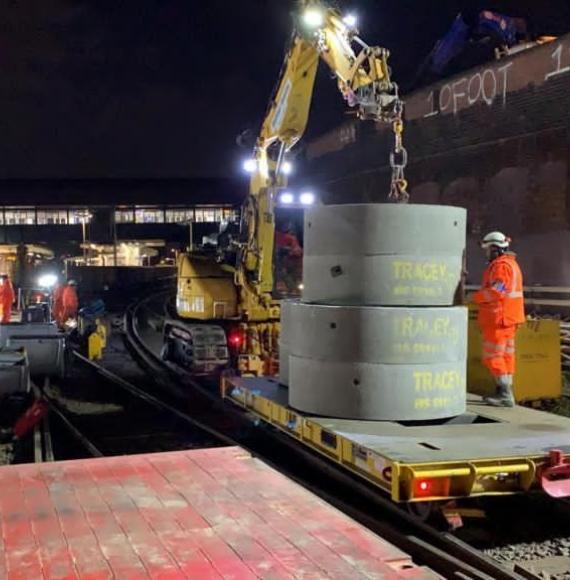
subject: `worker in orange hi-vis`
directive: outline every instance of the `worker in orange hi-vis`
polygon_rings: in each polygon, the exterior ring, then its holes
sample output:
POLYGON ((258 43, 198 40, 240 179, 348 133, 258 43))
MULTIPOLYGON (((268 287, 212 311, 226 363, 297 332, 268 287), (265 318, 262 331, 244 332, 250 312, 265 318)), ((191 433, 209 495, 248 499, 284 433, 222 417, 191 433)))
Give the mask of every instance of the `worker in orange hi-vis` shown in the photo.
POLYGON ((297 277, 301 278, 299 270, 303 255, 303 250, 295 233, 292 222, 288 222, 275 230, 276 269, 276 280, 278 284, 281 283, 286 287, 287 292, 292 293, 296 291, 298 282, 297 277))
POLYGON ((60 327, 63 323, 62 319, 63 311, 63 293, 66 286, 62 284, 58 284, 55 288, 53 292, 52 299, 52 317, 60 327))
POLYGON ((2 313, 0 322, 3 324, 9 324, 11 319, 11 310, 15 300, 15 292, 11 281, 8 275, 4 273, 0 275, 0 305, 2 309, 2 313))
POLYGON ((75 319, 77 318, 79 302, 76 289, 77 283, 73 280, 69 280, 65 286, 62 293, 62 303, 61 326, 70 319, 75 319))
POLYGON ((473 301, 479 305, 478 320, 483 339, 482 354, 482 361, 494 377, 496 385, 496 393, 494 397, 485 397, 489 405, 511 407, 516 404, 513 393, 513 378, 515 371, 515 336, 518 326, 525 322, 523 287, 523 278, 521 270, 516 260, 516 255, 509 251, 510 239, 500 232, 491 232, 483 238, 481 246, 486 252, 489 263, 484 273, 481 289, 473 295, 473 301))

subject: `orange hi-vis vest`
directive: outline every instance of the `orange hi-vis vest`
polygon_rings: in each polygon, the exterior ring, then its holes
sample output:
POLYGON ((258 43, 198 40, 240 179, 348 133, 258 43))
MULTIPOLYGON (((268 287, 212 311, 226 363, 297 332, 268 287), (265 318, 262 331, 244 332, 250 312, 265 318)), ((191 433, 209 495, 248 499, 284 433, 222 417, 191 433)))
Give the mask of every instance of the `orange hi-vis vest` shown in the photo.
POLYGON ((63 309, 67 314, 69 316, 76 316, 78 308, 78 299, 76 291, 74 287, 67 285, 64 289, 62 295, 62 299, 63 309))
POLYGON ((508 252, 490 262, 483 275, 482 288, 472 296, 474 300, 479 306, 478 322, 481 328, 504 328, 521 324, 525 322, 523 287, 523 276, 514 253, 508 252))

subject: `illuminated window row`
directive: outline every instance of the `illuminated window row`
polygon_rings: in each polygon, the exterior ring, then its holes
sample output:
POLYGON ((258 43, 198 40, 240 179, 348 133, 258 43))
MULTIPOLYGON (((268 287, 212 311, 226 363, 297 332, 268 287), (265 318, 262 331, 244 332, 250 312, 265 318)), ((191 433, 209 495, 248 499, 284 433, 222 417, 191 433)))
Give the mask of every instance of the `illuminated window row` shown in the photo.
MULTIPOLYGON (((210 207, 167 209, 152 207, 116 209, 115 214, 116 223, 128 223, 145 224, 203 222, 208 222, 212 223, 235 218, 238 212, 232 208, 210 207)), ((86 209, 41 209, 22 207, 15 208, 9 207, 0 208, 0 226, 5 225, 71 225, 80 224, 83 220, 90 221, 92 214, 86 209)))
POLYGON ((200 207, 196 208, 183 208, 169 209, 147 208, 134 208, 116 209, 115 216, 116 223, 135 223, 139 224, 148 223, 173 223, 206 222, 212 223, 219 222, 236 217, 237 213, 234 209, 230 208, 212 207, 200 207))
POLYGON ((82 216, 89 212, 84 209, 51 209, 47 210, 31 208, 13 208, 7 207, 5 208, 0 208, 0 225, 60 225, 77 224, 81 223, 82 216))

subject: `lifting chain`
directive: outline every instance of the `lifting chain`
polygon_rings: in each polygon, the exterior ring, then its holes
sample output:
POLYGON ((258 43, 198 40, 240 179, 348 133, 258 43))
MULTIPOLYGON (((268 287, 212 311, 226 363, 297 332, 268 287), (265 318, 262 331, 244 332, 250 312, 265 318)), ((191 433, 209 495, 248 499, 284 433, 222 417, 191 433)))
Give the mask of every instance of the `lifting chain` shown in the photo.
POLYGON ((410 196, 407 190, 408 183, 405 177, 405 170, 408 159, 407 151, 403 145, 403 102, 398 96, 398 90, 396 85, 396 99, 394 103, 394 107, 392 121, 392 127, 395 139, 394 144, 394 150, 390 153, 391 179, 391 184, 389 198, 399 203, 408 203, 410 196))

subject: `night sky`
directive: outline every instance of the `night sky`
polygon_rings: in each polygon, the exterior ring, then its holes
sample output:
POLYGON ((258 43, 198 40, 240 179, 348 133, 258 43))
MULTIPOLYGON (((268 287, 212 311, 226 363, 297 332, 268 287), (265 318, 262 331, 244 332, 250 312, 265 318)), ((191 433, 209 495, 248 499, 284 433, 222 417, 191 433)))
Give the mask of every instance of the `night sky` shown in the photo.
MULTIPOLYGON (((247 127, 255 134, 282 61, 284 48, 290 33, 294 0, 27 0, 1 0, 0 65, 0 178, 174 178, 234 175, 239 169, 238 158, 248 153, 236 147, 236 136, 247 127)), ((570 3, 564 0, 521 1, 393 0, 356 0, 339 4, 358 12, 362 37, 369 43, 390 47, 395 78, 404 85, 410 82, 419 64, 437 40, 448 29, 459 9, 480 5, 531 18, 537 32, 560 34, 570 29, 570 3)), ((320 71, 309 135, 317 134, 341 121, 346 110, 326 70, 320 71)))

